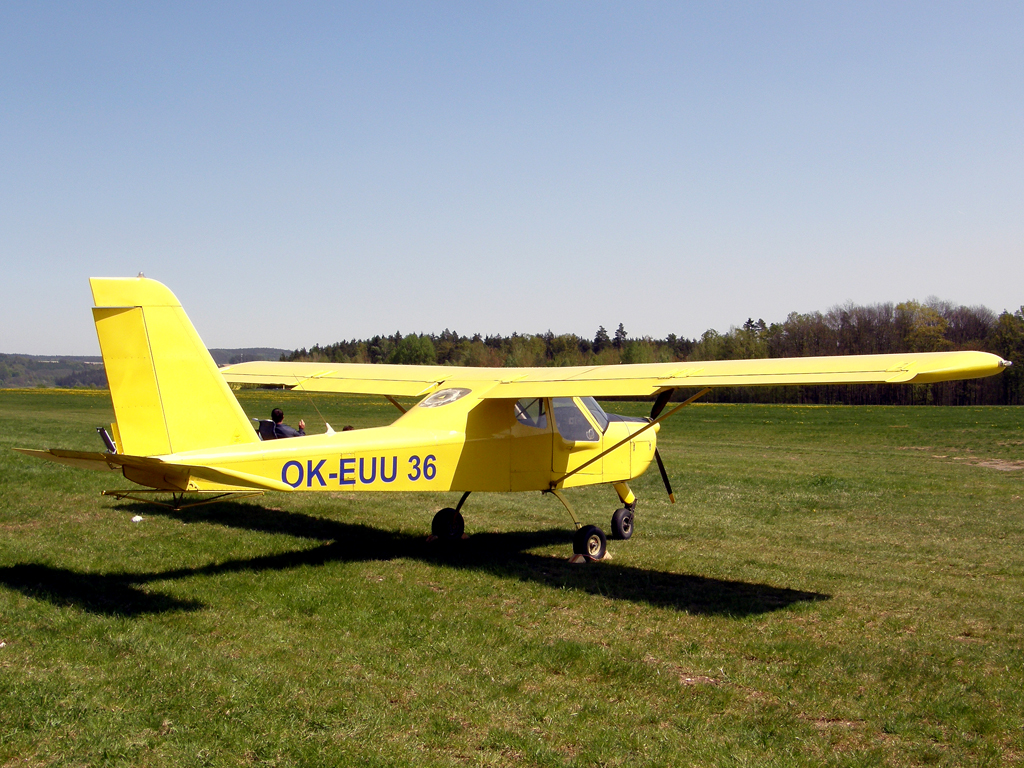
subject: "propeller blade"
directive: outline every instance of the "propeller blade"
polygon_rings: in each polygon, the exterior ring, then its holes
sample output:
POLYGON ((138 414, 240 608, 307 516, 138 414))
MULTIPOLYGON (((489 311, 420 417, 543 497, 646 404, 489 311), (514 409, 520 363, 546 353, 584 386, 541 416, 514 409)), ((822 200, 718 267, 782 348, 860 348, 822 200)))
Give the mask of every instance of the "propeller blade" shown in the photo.
POLYGON ((675 390, 673 389, 668 389, 658 395, 653 405, 650 418, 653 422, 661 413, 670 400, 675 390))
POLYGON ((659 451, 656 447, 655 450, 655 456, 665 487, 670 499, 671 503, 675 504, 675 497, 670 482, 669 478, 659 451))
MULTIPOLYGON (((652 422, 659 416, 671 399, 675 391, 674 389, 669 389, 660 393, 657 397, 652 407, 650 418, 652 422)), ((655 458, 657 462, 663 482, 670 499, 671 503, 675 504, 675 498, 668 475, 658 449, 655 447, 655 458)))

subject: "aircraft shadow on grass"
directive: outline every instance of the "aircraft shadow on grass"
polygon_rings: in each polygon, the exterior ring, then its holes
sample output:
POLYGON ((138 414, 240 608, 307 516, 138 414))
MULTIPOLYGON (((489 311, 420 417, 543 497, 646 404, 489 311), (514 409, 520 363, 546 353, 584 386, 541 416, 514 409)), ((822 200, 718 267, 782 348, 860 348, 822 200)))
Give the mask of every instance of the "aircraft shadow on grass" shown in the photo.
POLYGON ((562 558, 534 554, 527 550, 548 545, 569 545, 572 535, 568 530, 554 529, 529 532, 478 533, 456 544, 429 543, 421 536, 259 506, 227 502, 178 511, 124 503, 115 509, 132 512, 137 508, 190 523, 204 523, 325 542, 317 546, 276 554, 229 560, 198 567, 139 573, 88 574, 33 562, 0 568, 0 583, 30 596, 100 614, 129 617, 157 613, 200 610, 205 604, 144 589, 148 583, 225 573, 279 571, 338 562, 382 561, 408 559, 491 573, 499 577, 577 590, 596 595, 704 615, 745 616, 773 611, 801 602, 828 600, 828 595, 747 582, 723 580, 640 568, 607 562, 589 566, 572 564, 562 558))

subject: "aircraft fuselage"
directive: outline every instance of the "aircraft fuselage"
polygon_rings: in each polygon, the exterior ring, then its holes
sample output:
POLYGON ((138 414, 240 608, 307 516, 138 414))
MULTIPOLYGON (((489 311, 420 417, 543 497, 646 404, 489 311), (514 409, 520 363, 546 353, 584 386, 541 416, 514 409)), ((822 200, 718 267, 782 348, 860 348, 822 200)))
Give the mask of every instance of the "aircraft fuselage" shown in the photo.
MULTIPOLYGON (((470 396, 444 405, 446 430, 437 429, 437 409, 415 406, 390 426, 259 442, 153 457, 173 465, 204 467, 264 480, 278 490, 341 492, 433 491, 522 491, 595 484, 626 481, 643 473, 653 459, 657 427, 648 430, 595 461, 591 460, 644 427, 644 420, 626 420, 612 415, 603 426, 578 398, 561 398, 556 408, 550 399, 541 401, 543 423, 524 423, 517 401, 480 399, 470 396), (563 437, 568 421, 574 420, 577 440, 563 437), (560 482, 560 478, 589 461, 589 465, 560 482)), ((150 487, 181 490, 182 476, 165 477, 146 468, 124 467, 125 478, 150 487)), ((214 490, 238 487, 234 482, 216 482, 191 475, 187 490, 214 490)))

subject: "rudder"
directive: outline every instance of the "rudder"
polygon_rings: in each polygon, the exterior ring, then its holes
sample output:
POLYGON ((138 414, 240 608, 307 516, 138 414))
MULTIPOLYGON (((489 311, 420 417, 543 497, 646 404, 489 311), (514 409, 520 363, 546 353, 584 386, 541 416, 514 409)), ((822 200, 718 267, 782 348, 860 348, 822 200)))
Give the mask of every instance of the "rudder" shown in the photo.
POLYGON ((121 452, 138 456, 152 456, 259 441, 257 435, 174 294, 158 281, 142 278, 90 278, 94 302, 94 319, 114 408, 121 452))

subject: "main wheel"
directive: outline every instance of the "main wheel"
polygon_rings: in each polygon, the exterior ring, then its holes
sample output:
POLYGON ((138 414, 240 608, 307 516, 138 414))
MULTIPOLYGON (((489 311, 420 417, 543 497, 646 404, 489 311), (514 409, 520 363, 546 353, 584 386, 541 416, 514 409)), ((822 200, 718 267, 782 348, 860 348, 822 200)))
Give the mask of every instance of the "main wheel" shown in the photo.
POLYGON ((450 541, 461 539, 464 532, 464 519, 460 512, 452 508, 445 508, 436 513, 432 521, 432 534, 440 539, 450 541))
POLYGON ((589 525, 581 528, 575 533, 573 541, 573 549, 575 554, 581 554, 595 560, 599 560, 603 558, 606 552, 606 537, 603 531, 596 526, 589 525))
POLYGON ((628 508, 619 508, 613 515, 611 523, 611 532, 614 539, 626 540, 630 538, 634 529, 634 514, 632 510, 628 508))

